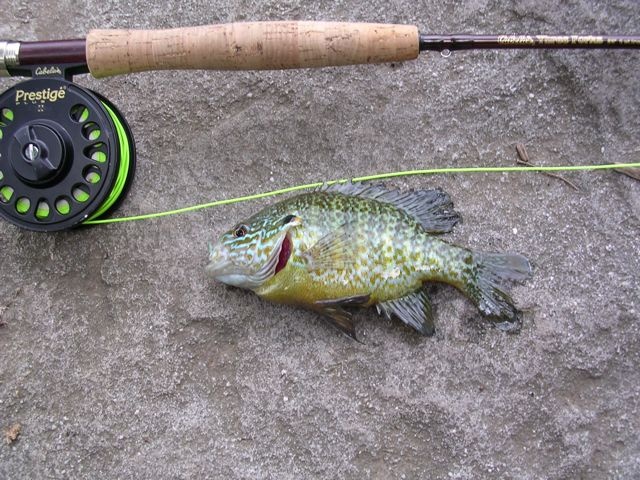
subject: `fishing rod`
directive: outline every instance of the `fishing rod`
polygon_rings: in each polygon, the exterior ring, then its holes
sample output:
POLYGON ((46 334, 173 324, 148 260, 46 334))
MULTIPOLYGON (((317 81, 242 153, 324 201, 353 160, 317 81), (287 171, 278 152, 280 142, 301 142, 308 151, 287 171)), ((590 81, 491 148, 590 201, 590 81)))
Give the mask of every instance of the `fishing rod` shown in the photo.
POLYGON ((247 22, 161 30, 91 30, 85 39, 22 42, 0 41, 0 76, 32 77, 0 93, 0 216, 17 226, 38 231, 56 231, 68 229, 103 218, 114 210, 124 197, 132 181, 136 163, 134 138, 124 117, 108 99, 73 82, 73 76, 89 73, 96 78, 146 71, 184 69, 229 70, 273 70, 397 62, 416 59, 422 51, 448 51, 485 49, 640 49, 640 35, 422 35, 415 26, 405 25, 329 22, 284 21, 279 22, 247 22))

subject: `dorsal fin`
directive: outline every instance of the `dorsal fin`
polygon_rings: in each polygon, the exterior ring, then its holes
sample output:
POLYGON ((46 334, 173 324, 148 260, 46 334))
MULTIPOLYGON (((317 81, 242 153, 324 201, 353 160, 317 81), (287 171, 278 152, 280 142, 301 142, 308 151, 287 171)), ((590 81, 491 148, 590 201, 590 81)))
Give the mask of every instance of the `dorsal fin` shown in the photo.
POLYGON ((351 196, 357 196, 391 204, 415 218, 422 226, 426 230, 431 233, 449 233, 461 219, 460 215, 454 210, 452 201, 447 193, 440 189, 414 190, 404 192, 394 189, 388 189, 382 184, 366 185, 368 184, 347 182, 321 187, 320 191, 340 193, 351 196))

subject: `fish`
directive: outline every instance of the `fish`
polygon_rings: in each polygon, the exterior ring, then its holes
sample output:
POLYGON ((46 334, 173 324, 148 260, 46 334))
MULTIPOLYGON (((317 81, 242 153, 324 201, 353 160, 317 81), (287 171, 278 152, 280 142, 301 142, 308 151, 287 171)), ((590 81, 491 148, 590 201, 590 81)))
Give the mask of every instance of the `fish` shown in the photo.
POLYGON ((303 307, 318 312, 341 332, 357 340, 352 309, 373 307, 388 319, 396 318, 423 335, 430 336, 436 332, 432 305, 424 286, 433 282, 451 284, 473 301, 482 315, 492 319, 502 330, 519 331, 521 325, 520 314, 510 295, 509 288, 532 277, 532 265, 525 256, 514 253, 487 253, 472 250, 443 240, 439 235, 451 232, 461 218, 448 194, 439 188, 404 191, 383 185, 347 182, 329 185, 288 198, 266 207, 222 234, 215 243, 209 243, 209 261, 205 272, 215 280, 231 286, 251 290, 267 301, 303 307))

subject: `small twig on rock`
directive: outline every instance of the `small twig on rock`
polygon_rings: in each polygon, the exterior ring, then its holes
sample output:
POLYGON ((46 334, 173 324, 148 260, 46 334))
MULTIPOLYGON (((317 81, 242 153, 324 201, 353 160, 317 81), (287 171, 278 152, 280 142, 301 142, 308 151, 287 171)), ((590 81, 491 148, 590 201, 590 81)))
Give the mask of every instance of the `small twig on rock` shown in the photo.
POLYGON ((617 172, 625 175, 636 180, 640 180, 640 168, 634 168, 628 167, 630 168, 613 169, 617 172))
MULTIPOLYGON (((537 166, 530 162, 529 157, 524 144, 519 143, 515 146, 519 157, 520 158, 515 161, 519 164, 524 165, 531 167, 537 166)), ((549 172, 540 172, 547 176, 558 179, 562 181, 577 191, 580 191, 580 188, 573 183, 567 179, 557 174, 549 172)))

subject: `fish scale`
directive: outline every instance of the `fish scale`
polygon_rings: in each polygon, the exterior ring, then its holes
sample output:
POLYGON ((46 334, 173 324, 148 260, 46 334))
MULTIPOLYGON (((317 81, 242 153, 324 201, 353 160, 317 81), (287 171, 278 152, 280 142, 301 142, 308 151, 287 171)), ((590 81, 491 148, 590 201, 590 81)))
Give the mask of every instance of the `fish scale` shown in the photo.
POLYGON ((442 241, 437 235, 451 230, 459 219, 447 194, 439 190, 398 191, 379 186, 346 184, 298 195, 269 206, 224 234, 215 246, 211 247, 209 273, 222 282, 251 289, 266 300, 304 306, 318 311, 330 318, 339 329, 355 338, 355 333, 347 307, 376 305, 387 317, 395 316, 424 334, 432 334, 434 329, 430 303, 422 287, 425 282, 444 282, 456 286, 476 303, 483 314, 498 318, 502 324, 518 324, 518 312, 508 294, 507 285, 530 277, 531 269, 528 259, 516 254, 480 253, 442 241))

